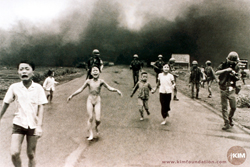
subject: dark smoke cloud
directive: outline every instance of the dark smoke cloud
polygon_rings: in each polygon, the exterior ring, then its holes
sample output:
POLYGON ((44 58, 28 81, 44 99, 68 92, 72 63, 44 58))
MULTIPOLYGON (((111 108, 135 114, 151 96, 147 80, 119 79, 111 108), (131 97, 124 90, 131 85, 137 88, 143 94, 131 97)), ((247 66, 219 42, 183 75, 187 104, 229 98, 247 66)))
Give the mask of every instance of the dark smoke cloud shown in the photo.
POLYGON ((141 59, 147 62, 155 61, 158 54, 163 54, 167 61, 173 53, 191 54, 191 60, 196 59, 202 65, 208 58, 216 65, 225 59, 228 53, 233 50, 238 52, 241 58, 249 58, 250 49, 248 48, 250 29, 250 15, 249 2, 242 0, 233 0, 223 1, 207 0, 196 3, 189 4, 188 6, 180 5, 176 9, 172 9, 176 15, 174 19, 169 16, 167 11, 156 12, 152 12, 150 7, 156 11, 158 6, 139 6, 137 14, 143 19, 142 26, 134 29, 125 26, 123 15, 124 7, 117 1, 102 0, 91 3, 83 4, 79 2, 62 14, 62 17, 46 25, 35 25, 25 21, 21 21, 9 31, 0 30, 0 54, 1 64, 8 65, 12 65, 16 63, 21 59, 32 59, 37 65, 58 66, 71 66, 80 61, 86 61, 90 55, 92 50, 96 48, 100 49, 101 55, 103 60, 121 63, 129 63, 133 54, 138 54, 141 59), (88 8, 82 5, 88 6, 88 8))

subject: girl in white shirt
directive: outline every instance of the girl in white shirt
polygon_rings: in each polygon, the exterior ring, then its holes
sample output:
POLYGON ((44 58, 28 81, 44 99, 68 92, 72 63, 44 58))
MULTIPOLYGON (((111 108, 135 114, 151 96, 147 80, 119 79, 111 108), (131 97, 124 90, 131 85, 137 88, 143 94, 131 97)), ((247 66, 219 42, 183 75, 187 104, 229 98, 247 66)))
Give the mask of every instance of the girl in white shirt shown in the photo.
POLYGON ((50 70, 48 72, 48 76, 45 80, 43 84, 44 89, 46 90, 47 98, 49 101, 50 102, 51 102, 53 97, 53 93, 55 90, 55 84, 59 83, 55 81, 54 76, 54 72, 50 70))
POLYGON ((175 86, 174 77, 170 72, 169 74, 170 68, 168 64, 165 64, 163 67, 163 73, 160 73, 158 77, 158 80, 156 88, 153 89, 152 93, 153 93, 159 88, 160 97, 161 109, 161 113, 164 120, 161 124, 164 125, 166 124, 166 119, 169 115, 168 113, 170 110, 170 105, 171 97, 173 90, 175 86))

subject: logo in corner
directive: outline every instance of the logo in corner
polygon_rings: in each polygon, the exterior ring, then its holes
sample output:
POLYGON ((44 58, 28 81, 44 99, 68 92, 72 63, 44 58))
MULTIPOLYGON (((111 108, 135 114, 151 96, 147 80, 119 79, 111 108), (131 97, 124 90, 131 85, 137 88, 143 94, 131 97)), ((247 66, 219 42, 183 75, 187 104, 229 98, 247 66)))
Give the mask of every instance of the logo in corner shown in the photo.
POLYGON ((227 157, 229 162, 234 165, 240 165, 244 163, 246 159, 247 155, 245 149, 243 147, 239 146, 234 146, 230 148, 227 153, 227 157))

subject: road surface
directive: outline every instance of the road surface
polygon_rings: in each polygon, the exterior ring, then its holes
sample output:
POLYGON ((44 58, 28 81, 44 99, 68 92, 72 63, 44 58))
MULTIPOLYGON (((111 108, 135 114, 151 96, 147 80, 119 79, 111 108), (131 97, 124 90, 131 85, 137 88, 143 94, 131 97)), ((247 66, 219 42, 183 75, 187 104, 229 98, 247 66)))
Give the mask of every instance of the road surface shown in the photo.
MULTIPOLYGON (((224 166, 222 167, 234 166, 227 160, 227 153, 230 148, 234 146, 241 146, 246 150, 247 156, 246 161, 241 166, 249 166, 250 162, 250 135, 237 126, 227 131, 222 131, 223 121, 219 114, 209 109, 196 100, 191 99, 178 92, 178 97, 181 101, 171 101, 171 107, 170 116, 166 125, 161 125, 162 119, 160 112, 159 94, 157 93, 150 95, 149 106, 151 115, 145 117, 144 121, 140 121, 140 116, 138 111, 136 94, 130 99, 133 84, 132 77, 132 72, 126 67, 106 67, 100 77, 104 79, 110 86, 117 88, 123 92, 123 98, 115 93, 102 88, 102 113, 99 138, 90 142, 86 140, 87 133, 86 128, 87 115, 86 110, 86 101, 88 93, 87 89, 67 103, 66 101, 67 97, 81 86, 85 80, 85 76, 73 80, 64 84, 57 86, 52 104, 46 105, 44 119, 44 133, 37 146, 37 167, 131 167, 135 166, 148 167, 154 167, 171 166, 175 167, 192 166, 224 166)), ((0 133, 0 167, 7 167, 12 166, 11 159, 9 153, 12 122, 15 105, 12 104, 5 114, 1 122, 0 133)), ((23 166, 27 166, 26 147, 26 141, 24 141, 21 157, 23 162, 23 166)), ((155 87, 155 76, 149 75, 148 81, 155 87)))

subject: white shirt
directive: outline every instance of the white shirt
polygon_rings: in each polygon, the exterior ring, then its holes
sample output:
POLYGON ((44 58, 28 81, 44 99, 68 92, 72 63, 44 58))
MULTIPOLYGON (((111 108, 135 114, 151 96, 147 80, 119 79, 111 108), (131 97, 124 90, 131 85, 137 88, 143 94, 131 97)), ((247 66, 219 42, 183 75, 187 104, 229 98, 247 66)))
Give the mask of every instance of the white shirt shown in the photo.
POLYGON ((14 101, 15 101, 17 108, 17 110, 14 115, 13 124, 15 124, 23 127, 24 128, 28 129, 28 125, 31 129, 35 129, 37 125, 37 117, 38 105, 40 105, 44 104, 48 102, 44 91, 41 85, 38 84, 33 82, 32 83, 28 89, 24 86, 22 82, 18 82, 20 83, 15 83, 10 86, 4 98, 4 103, 8 103, 8 104, 14 101))
POLYGON ((44 88, 46 88, 44 89, 48 91, 52 89, 52 91, 55 91, 55 83, 57 83, 59 82, 56 82, 54 78, 52 77, 47 77, 44 82, 43 85, 44 88))
POLYGON ((160 73, 158 76, 159 82, 160 80, 160 85, 159 92, 162 93, 172 93, 173 89, 173 86, 172 81, 174 81, 174 77, 173 75, 169 73, 166 75, 164 73, 160 73))

